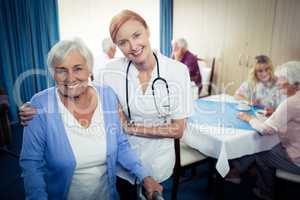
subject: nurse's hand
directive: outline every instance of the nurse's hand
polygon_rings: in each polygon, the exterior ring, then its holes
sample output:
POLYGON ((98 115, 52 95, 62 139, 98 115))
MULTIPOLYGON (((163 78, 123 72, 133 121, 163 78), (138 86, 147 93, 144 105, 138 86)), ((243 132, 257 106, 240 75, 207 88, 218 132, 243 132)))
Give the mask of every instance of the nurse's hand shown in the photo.
POLYGON ((143 181, 143 185, 146 191, 147 197, 147 199, 153 199, 153 195, 155 191, 156 192, 162 193, 163 189, 163 187, 152 178, 150 176, 146 176, 148 177, 145 177, 143 181))
POLYGON ((26 126, 27 126, 27 124, 33 117, 37 112, 35 108, 31 106, 32 105, 28 102, 24 103, 23 105, 19 107, 19 116, 21 121, 21 125, 26 126))
POLYGON ((127 118, 123 110, 121 105, 120 104, 118 110, 121 124, 123 125, 123 123, 127 123, 127 118))
POLYGON ((136 126, 135 128, 134 124, 130 124, 128 119, 123 110, 121 105, 119 103, 119 107, 118 109, 120 121, 121 124, 123 129, 124 129, 125 133, 130 134, 132 134, 136 132, 136 126))

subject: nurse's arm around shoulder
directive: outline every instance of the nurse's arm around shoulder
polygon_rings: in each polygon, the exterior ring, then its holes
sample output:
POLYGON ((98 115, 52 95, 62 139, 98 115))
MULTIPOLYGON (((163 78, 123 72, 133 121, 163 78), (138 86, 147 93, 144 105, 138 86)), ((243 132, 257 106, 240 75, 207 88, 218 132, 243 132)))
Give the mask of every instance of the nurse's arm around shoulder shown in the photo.
POLYGON ((128 120, 121 107, 119 107, 119 113, 122 126, 126 133, 128 134, 146 137, 150 137, 171 138, 181 138, 183 135, 184 130, 186 126, 186 118, 180 119, 171 119, 170 123, 165 125, 155 126, 149 127, 142 124, 134 123, 136 124, 130 124, 128 120))

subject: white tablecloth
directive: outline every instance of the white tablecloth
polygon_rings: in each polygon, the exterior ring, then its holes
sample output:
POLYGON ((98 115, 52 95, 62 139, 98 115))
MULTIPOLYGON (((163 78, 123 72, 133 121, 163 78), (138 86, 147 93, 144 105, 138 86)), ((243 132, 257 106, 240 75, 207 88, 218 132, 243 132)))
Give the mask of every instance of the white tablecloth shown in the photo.
MULTIPOLYGON (((269 150, 280 141, 276 135, 272 136, 261 136, 252 130, 246 130, 233 128, 217 127, 192 123, 188 123, 185 133, 181 141, 192 147, 198 150, 202 153, 210 157, 217 158, 216 168, 222 177, 225 177, 229 170, 230 169, 228 160, 231 159, 242 157, 242 156, 254 154, 259 152, 269 150)), ((234 100, 231 96, 225 95, 217 95, 206 98, 213 101, 219 101, 234 102, 234 100)))

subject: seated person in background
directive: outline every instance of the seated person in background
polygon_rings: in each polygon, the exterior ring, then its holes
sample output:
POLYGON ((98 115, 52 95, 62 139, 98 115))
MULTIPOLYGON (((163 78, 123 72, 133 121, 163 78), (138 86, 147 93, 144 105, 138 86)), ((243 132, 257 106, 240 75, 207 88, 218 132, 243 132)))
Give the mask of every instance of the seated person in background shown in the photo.
POLYGON ((250 104, 259 106, 266 109, 268 115, 270 115, 276 108, 282 100, 284 96, 280 95, 278 87, 276 85, 276 79, 274 73, 274 68, 271 59, 267 56, 263 55, 259 55, 255 57, 255 62, 250 71, 247 81, 242 84, 235 93, 235 99, 240 100, 247 100, 250 104))
POLYGON ((101 71, 102 70, 105 68, 106 64, 109 60, 114 58, 116 53, 116 46, 113 42, 110 37, 109 37, 102 39, 102 51, 104 52, 96 57, 95 57, 93 73, 93 78, 97 80, 98 79, 99 79, 101 71))
POLYGON ((188 49, 188 45, 186 40, 184 38, 180 38, 172 41, 172 53, 171 57, 174 59, 183 63, 188 67, 191 81, 193 81, 198 88, 198 97, 200 97, 200 95, 202 88, 202 79, 200 71, 198 64, 198 60, 199 60, 196 55, 192 54, 188 49))
POLYGON ((116 184, 116 165, 120 164, 139 179, 143 183, 149 197, 156 191, 162 192, 162 187, 149 176, 142 166, 136 155, 131 149, 120 123, 118 112, 118 100, 111 88, 89 84, 89 77, 92 71, 93 59, 90 50, 79 39, 60 41, 50 50, 47 61, 49 69, 57 85, 38 93, 31 99, 31 104, 37 109, 37 113, 24 129, 22 150, 20 157, 20 163, 24 180, 26 199, 44 200, 49 199, 70 199, 74 200, 97 199, 117 199, 116 184))
POLYGON ((102 49, 105 54, 106 54, 108 59, 111 59, 115 57, 116 50, 116 46, 113 42, 110 37, 106 37, 108 38, 104 38, 102 42, 102 49))
POLYGON ((254 156, 248 156, 244 158, 241 158, 241 161, 234 164, 239 172, 243 172, 255 158, 256 161, 258 178, 257 183, 257 188, 254 189, 254 193, 258 196, 264 199, 273 199, 273 190, 275 174, 275 169, 281 169, 293 173, 300 174, 300 103, 300 61, 294 61, 281 65, 276 73, 278 79, 277 83, 280 89, 280 91, 286 94, 288 98, 284 100, 267 120, 263 122, 245 113, 239 113, 238 117, 243 120, 250 123, 250 125, 263 135, 277 134, 281 142, 269 151, 259 153, 254 156))

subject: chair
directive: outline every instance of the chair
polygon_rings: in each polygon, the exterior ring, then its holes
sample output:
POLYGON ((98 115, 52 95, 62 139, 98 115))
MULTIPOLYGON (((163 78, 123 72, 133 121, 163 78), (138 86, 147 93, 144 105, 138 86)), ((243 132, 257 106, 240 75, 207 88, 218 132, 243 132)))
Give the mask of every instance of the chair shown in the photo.
POLYGON ((286 194, 286 191, 282 191, 285 185, 284 183, 289 182, 291 182, 295 184, 299 184, 300 187, 300 175, 298 174, 294 174, 290 172, 285 171, 280 169, 277 169, 276 171, 275 194, 276 199, 284 199, 287 197, 284 197, 283 193, 286 194))
POLYGON ((193 169, 195 173, 195 167, 201 163, 208 162, 209 160, 208 158, 197 150, 190 147, 184 143, 179 140, 181 139, 174 139, 175 149, 175 153, 176 157, 174 170, 173 173, 173 181, 172 196, 172 200, 176 200, 177 198, 177 193, 179 186, 180 177, 181 173, 183 173, 185 169, 194 167, 193 169))
MULTIPOLYGON (((211 67, 201 67, 200 70, 202 77, 202 82, 203 86, 201 94, 201 98, 208 96, 210 96, 212 94, 213 84, 213 80, 215 72, 215 58, 213 58, 212 62, 211 67)), ((199 68, 201 65, 202 64, 199 64, 199 68)))
POLYGON ((277 169, 276 172, 276 177, 281 179, 297 183, 300 183, 300 175, 298 174, 294 174, 283 170, 277 169))
POLYGON ((10 143, 11 135, 11 130, 9 121, 8 116, 8 107, 7 96, 4 91, 0 87, 0 152, 7 153, 7 154, 16 158, 20 157, 19 156, 13 152, 12 152, 7 149, 7 145, 10 143))

